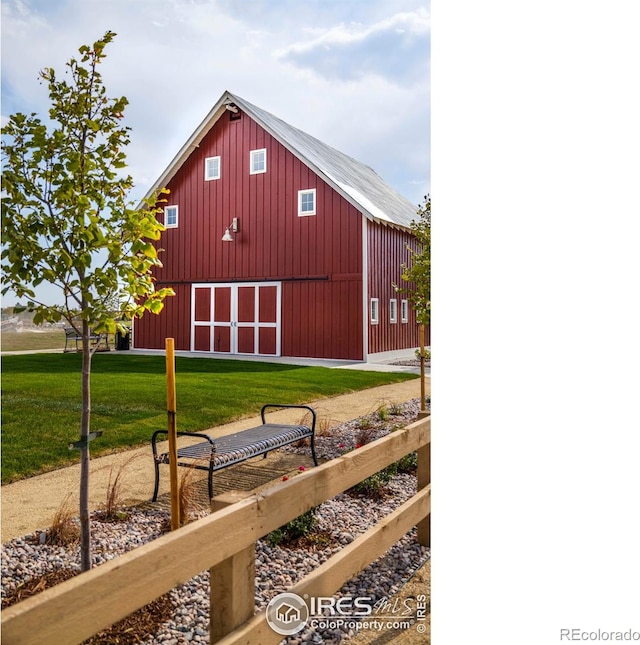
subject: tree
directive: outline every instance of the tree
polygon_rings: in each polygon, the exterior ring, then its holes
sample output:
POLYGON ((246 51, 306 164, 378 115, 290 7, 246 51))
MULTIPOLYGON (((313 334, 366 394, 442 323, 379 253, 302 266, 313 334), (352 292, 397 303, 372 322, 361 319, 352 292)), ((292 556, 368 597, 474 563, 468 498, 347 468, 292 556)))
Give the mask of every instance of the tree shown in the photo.
POLYGON ((419 206, 417 213, 418 219, 411 222, 411 229, 418 243, 417 250, 407 246, 411 256, 409 264, 403 264, 401 278, 409 284, 403 288, 396 287, 401 293, 405 294, 416 312, 417 322, 426 326, 430 324, 431 301, 430 296, 430 275, 431 261, 430 257, 431 241, 431 199, 428 194, 424 199, 424 203, 419 206))
POLYGON ((88 497, 89 479, 89 441, 96 436, 90 432, 91 395, 90 380, 92 354, 90 332, 113 333, 118 329, 124 331, 122 322, 147 312, 160 313, 165 296, 174 295, 171 289, 155 289, 151 269, 162 264, 151 240, 158 240, 164 227, 157 219, 157 194, 137 209, 127 197, 134 184, 131 176, 123 175, 126 165, 124 149, 129 143, 129 128, 122 124, 127 98, 108 98, 98 68, 105 57, 104 50, 116 34, 109 31, 91 47, 84 45, 79 49, 80 59, 72 58, 67 64, 69 80, 58 79, 53 69, 47 68, 40 72, 41 82, 47 83, 50 103, 48 128, 36 114, 13 114, 3 129, 2 269, 4 278, 3 294, 11 291, 21 298, 27 298, 36 323, 66 321, 82 338, 82 407, 80 441, 76 445, 81 451, 80 506, 82 570, 91 568, 91 544, 88 497), (36 289, 43 281, 61 288, 64 304, 49 306, 37 300, 36 289))
POLYGON ((410 256, 410 263, 402 265, 401 279, 408 284, 403 288, 396 286, 397 291, 405 295, 416 312, 416 318, 420 328, 420 352, 419 356, 421 368, 421 409, 424 410, 425 393, 424 380, 424 362, 426 358, 423 345, 424 337, 424 328, 430 324, 431 300, 430 296, 431 260, 430 256, 431 242, 431 197, 427 195, 417 211, 417 219, 411 222, 411 229, 417 241, 417 250, 407 245, 410 256))

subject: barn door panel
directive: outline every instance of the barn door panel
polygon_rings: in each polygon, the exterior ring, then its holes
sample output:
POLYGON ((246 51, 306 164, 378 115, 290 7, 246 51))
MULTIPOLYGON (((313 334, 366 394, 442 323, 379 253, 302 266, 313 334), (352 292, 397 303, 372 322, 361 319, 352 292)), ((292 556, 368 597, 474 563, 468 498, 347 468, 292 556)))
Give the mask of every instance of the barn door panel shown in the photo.
POLYGON ((211 351, 211 330, 210 326, 195 326, 194 329, 194 351, 204 351, 208 352, 211 351))
POLYGON ((255 299, 256 287, 252 285, 237 287, 237 307, 235 319, 237 327, 236 333, 237 341, 237 352, 241 354, 256 354, 255 339, 255 329, 254 331, 256 303, 255 299))
POLYGON ((232 348, 231 327, 222 325, 213 325, 213 347, 212 351, 224 353, 232 353, 232 348))
POLYGON ((211 319, 211 289, 207 287, 208 288, 196 288, 194 291, 194 300, 195 304, 194 309, 194 320, 198 322, 209 322, 211 319))
POLYGON ((233 301, 233 291, 232 286, 211 286, 213 306, 213 323, 212 327, 213 339, 213 347, 211 351, 225 353, 233 353, 232 323, 233 301))
POLYGON ((255 345, 255 333, 253 327, 237 327, 237 352, 241 354, 256 354, 255 345))
POLYGON ((279 339, 280 327, 279 321, 280 305, 280 284, 276 285, 267 285, 259 287, 258 298, 259 313, 257 326, 258 336, 258 353, 269 355, 280 355, 279 339))
POLYGON ((277 286, 262 286, 259 290, 259 323, 276 323, 278 318, 278 305, 279 285, 277 286))
POLYGON ((193 351, 212 351, 211 344, 211 289, 207 287, 205 288, 195 288, 193 291, 193 319, 194 323, 193 332, 193 351))
POLYGON ((259 329, 259 354, 270 355, 279 355, 277 343, 276 330, 275 328, 267 328, 263 327, 259 329))
POLYGON ((255 320, 255 286, 239 286, 237 289, 237 313, 236 318, 239 323, 253 323, 255 320))

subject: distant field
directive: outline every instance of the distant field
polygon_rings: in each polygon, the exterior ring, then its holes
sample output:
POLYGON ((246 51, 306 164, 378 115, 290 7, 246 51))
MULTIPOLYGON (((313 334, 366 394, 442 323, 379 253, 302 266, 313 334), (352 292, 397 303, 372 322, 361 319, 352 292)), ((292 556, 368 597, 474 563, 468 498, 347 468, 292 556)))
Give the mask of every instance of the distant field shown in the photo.
POLYGON ((1 351, 21 351, 51 349, 63 349, 65 345, 65 335, 62 329, 39 331, 24 331, 18 332, 14 331, 2 332, 0 339, 0 347, 1 351))
MULTIPOLYGON (((65 345, 65 335, 63 329, 53 329, 55 330, 37 331, 17 331, 2 332, 0 339, 0 350, 4 352, 13 351, 23 351, 53 349, 64 349, 65 345)), ((114 337, 110 336, 109 341, 110 347, 114 349, 114 337)), ((68 348, 75 347, 75 343, 71 340, 68 348)))

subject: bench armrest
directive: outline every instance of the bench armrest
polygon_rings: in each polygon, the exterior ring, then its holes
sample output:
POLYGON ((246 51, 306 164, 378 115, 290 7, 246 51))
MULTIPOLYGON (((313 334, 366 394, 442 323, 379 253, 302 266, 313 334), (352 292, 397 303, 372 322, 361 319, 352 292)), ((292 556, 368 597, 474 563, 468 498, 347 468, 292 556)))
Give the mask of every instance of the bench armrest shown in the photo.
POLYGON ((261 415, 262 423, 265 424, 266 423, 265 416, 265 410, 268 408, 277 408, 302 409, 306 410, 310 412, 312 416, 312 423, 311 430, 313 434, 315 431, 316 419, 316 415, 315 411, 312 407, 305 405, 278 404, 277 404, 267 404, 262 407, 261 411, 261 415))
MULTIPOLYGON (((208 435, 204 433, 190 432, 185 431, 183 432, 177 432, 177 436, 191 436, 206 439, 211 445, 215 447, 215 442, 213 438, 208 435)), ((168 430, 161 429, 163 430, 157 430, 153 433, 151 441, 152 443, 152 449, 154 456, 157 456, 157 446, 158 436, 163 434, 168 436, 168 430)))

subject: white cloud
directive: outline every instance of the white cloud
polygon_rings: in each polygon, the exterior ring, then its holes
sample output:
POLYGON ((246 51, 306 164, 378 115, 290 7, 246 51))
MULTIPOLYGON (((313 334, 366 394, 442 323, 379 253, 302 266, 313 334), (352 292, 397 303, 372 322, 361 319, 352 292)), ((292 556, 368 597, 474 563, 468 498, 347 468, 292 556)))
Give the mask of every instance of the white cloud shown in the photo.
POLYGON ((278 57, 295 65, 307 67, 328 78, 351 80, 371 74, 383 76, 401 86, 409 82, 424 80, 424 74, 428 74, 430 26, 429 14, 425 8, 419 8, 413 12, 398 13, 370 25, 359 23, 339 24, 326 30, 320 29, 309 30, 316 36, 289 45, 278 52, 278 57))

